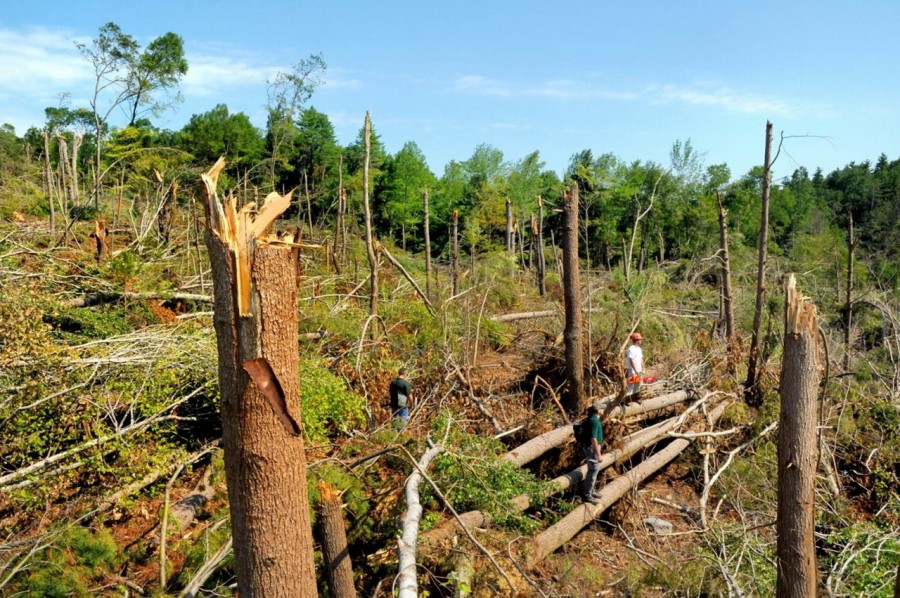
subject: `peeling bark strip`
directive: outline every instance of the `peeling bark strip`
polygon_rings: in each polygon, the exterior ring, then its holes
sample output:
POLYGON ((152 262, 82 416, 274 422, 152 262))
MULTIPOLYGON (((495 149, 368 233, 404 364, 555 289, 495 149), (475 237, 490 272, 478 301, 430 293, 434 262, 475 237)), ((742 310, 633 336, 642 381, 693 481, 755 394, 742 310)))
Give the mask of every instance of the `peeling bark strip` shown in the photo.
POLYGON ((306 489, 306 460, 302 436, 287 432, 263 391, 241 367, 245 362, 263 358, 280 384, 286 413, 299 414, 299 375, 297 345, 297 256, 292 243, 275 243, 263 233, 290 203, 290 197, 270 193, 255 220, 251 215, 253 203, 237 211, 233 196, 221 203, 216 192, 217 178, 225 164, 222 158, 202 177, 206 187, 207 243, 213 275, 219 380, 225 466, 233 535, 238 591, 243 598, 313 597, 317 595, 308 499, 306 489))
POLYGON ((268 362, 263 357, 245 361, 242 365, 243 369, 247 372, 269 402, 274 412, 287 432, 295 435, 300 434, 301 428, 295 419, 287 411, 287 406, 283 390, 276 376, 268 362))
POLYGON ((816 306, 797 290, 795 277, 791 273, 785 283, 786 299, 784 349, 781 382, 781 409, 778 440, 778 471, 777 558, 777 594, 778 598, 815 597, 817 577, 815 549, 815 478, 818 459, 818 445, 816 438, 818 415, 819 362, 818 357, 818 320, 816 306))

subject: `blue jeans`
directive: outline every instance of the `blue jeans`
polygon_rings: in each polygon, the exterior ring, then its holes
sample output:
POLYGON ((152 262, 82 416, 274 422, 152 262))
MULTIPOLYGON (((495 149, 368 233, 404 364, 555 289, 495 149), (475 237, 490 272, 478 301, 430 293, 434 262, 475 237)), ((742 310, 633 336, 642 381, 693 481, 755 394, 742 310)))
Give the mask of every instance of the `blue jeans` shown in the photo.
POLYGON ((409 417, 409 409, 406 407, 402 407, 393 412, 393 428, 398 429, 403 428, 407 424, 409 417))
POLYGON ((589 497, 592 493, 598 477, 600 469, 600 465, 596 455, 592 446, 582 446, 584 456, 587 461, 588 469, 583 483, 582 494, 583 497, 589 497))

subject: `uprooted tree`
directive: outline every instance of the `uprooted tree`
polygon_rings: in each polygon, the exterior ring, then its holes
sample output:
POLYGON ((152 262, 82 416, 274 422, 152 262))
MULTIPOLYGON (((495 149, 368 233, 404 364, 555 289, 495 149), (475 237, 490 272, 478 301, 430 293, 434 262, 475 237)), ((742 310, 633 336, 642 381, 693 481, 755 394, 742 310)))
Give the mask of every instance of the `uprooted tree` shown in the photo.
POLYGON ((291 197, 270 193, 254 219, 251 215, 256 206, 251 203, 238 210, 233 195, 220 202, 217 192, 217 179, 225 164, 222 158, 202 177, 206 188, 207 243, 214 281, 215 313, 224 456, 234 544, 235 564, 239 595, 246 597, 312 597, 317 595, 306 479, 306 460, 300 426, 299 381, 299 358, 297 350, 297 291, 299 250, 290 236, 287 240, 266 234, 266 229, 289 205, 291 197))

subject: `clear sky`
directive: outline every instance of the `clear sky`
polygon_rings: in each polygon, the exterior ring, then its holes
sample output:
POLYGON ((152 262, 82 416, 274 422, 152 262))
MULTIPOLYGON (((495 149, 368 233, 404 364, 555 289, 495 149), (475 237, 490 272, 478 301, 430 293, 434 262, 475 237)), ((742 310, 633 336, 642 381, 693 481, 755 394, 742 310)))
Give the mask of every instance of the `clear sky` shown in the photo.
POLYGON ((900 55, 900 1, 702 1, 698 0, 537 2, 532 0, 350 1, 114 0, 0 0, 0 122, 12 123, 20 135, 29 125, 42 125, 44 107, 58 105, 60 92, 70 92, 72 106, 86 106, 93 80, 89 66, 78 54, 72 41, 90 41, 104 22, 113 21, 143 44, 170 30, 184 37, 190 69, 181 86, 185 102, 154 122, 160 127, 178 129, 192 116, 221 103, 249 115, 257 126, 265 127, 266 79, 311 54, 321 52, 328 66, 324 84, 309 103, 330 116, 341 144, 354 140, 368 109, 388 151, 395 152, 407 141, 416 141, 439 176, 448 160, 466 160, 480 142, 494 145, 512 162, 537 149, 549 168, 562 172, 573 153, 588 148, 598 154, 610 151, 625 160, 654 160, 666 164, 673 141, 690 139, 707 164, 726 162, 736 178, 762 162, 765 120, 789 138, 775 168, 776 177, 789 175, 797 166, 828 171, 854 161, 900 158, 900 73, 895 64, 900 55))

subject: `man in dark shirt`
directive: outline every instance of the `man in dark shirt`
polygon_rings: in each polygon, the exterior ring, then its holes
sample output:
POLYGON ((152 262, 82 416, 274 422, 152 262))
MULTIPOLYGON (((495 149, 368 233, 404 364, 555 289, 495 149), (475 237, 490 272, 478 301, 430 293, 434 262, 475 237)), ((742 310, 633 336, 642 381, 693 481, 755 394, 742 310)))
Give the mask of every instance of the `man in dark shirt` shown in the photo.
POLYGON ((594 493, 594 487, 597 480, 600 468, 599 466, 602 455, 600 447, 604 437, 602 424, 599 418, 599 412, 596 406, 592 405, 587 409, 587 417, 582 424, 582 435, 581 444, 584 456, 587 461, 588 469, 583 484, 581 496, 584 502, 592 504, 598 504, 598 500, 594 493))
POLYGON ((412 407, 411 390, 411 386, 407 379, 408 373, 407 368, 400 368, 398 371, 398 377, 393 380, 390 384, 389 390, 390 394, 390 404, 393 420, 393 424, 395 428, 399 429, 405 426, 408 421, 409 415, 409 411, 412 407))

